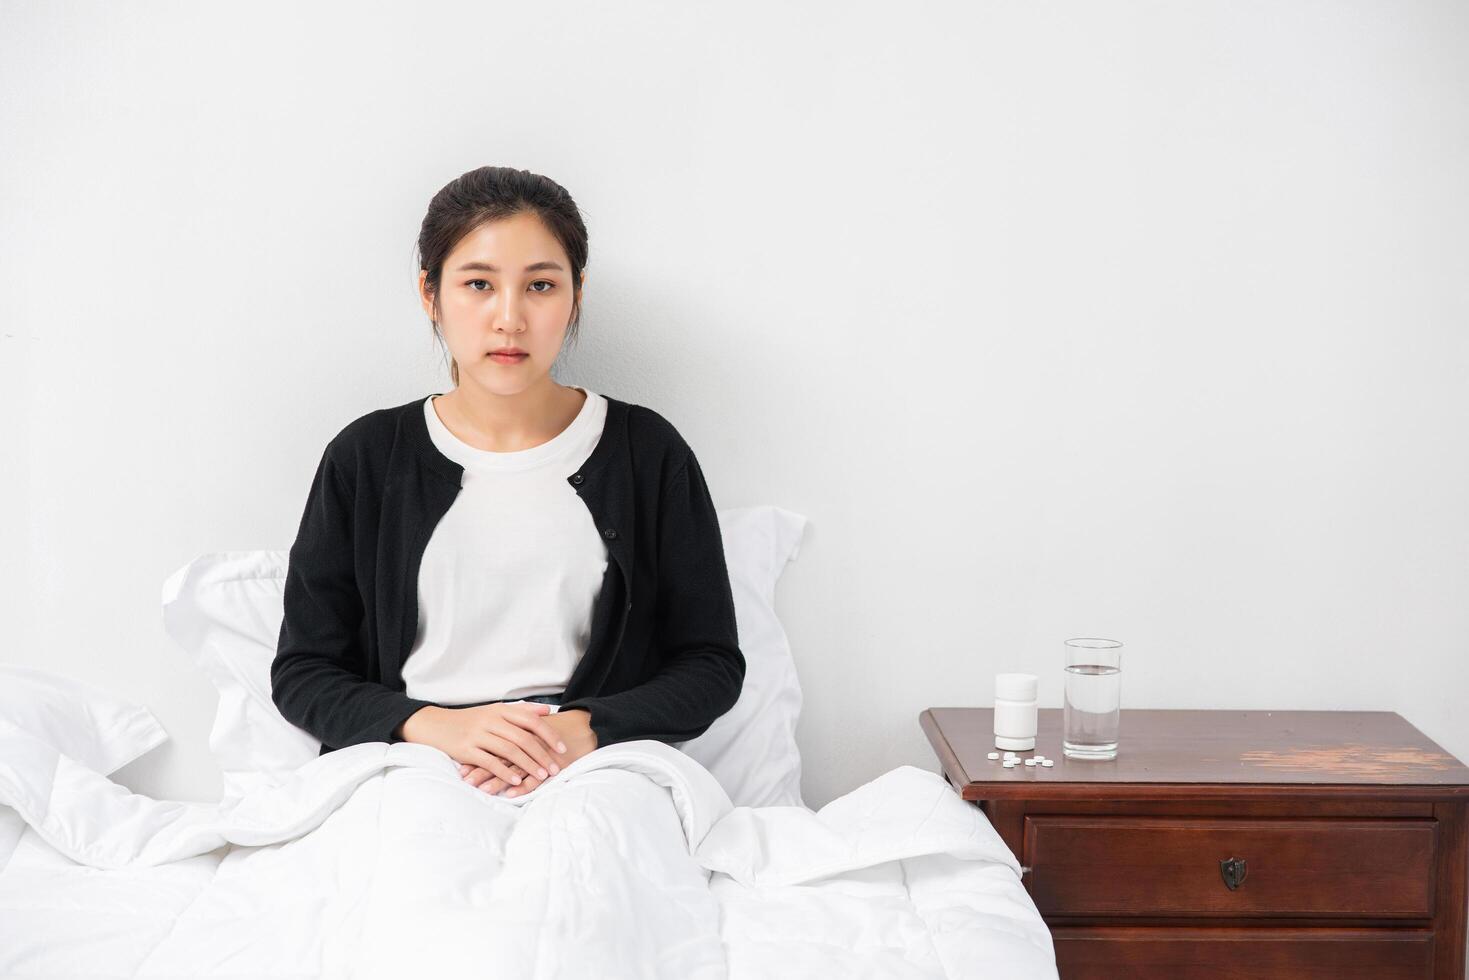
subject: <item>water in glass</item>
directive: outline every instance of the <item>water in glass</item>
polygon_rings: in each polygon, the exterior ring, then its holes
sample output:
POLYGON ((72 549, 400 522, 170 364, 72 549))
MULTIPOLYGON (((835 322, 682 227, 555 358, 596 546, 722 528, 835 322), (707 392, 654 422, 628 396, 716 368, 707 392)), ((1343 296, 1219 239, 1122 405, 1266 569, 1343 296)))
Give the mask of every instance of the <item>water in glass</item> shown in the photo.
POLYGON ((1116 757, 1119 737, 1120 705, 1120 666, 1080 663, 1066 665, 1065 687, 1063 753, 1070 758, 1112 759, 1116 757))

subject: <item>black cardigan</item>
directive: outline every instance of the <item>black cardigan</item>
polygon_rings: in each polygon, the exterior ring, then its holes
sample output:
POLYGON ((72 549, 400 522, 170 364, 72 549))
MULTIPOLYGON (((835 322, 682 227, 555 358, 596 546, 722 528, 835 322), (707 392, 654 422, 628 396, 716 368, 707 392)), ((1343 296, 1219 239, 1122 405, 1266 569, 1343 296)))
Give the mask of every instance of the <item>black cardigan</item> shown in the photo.
MULTIPOLYGON (((673 425, 652 409, 608 397, 605 428, 591 455, 567 481, 588 507, 612 556, 592 612, 589 646, 569 679, 561 709, 587 708, 599 746, 643 737, 673 743, 695 738, 735 704, 742 687, 746 664, 738 643, 734 606, 716 511, 699 464, 673 425)), ((402 742, 399 725, 430 702, 407 697, 401 671, 417 631, 417 580, 420 561, 435 525, 455 501, 464 468, 433 446, 420 399, 371 412, 349 423, 328 444, 316 471, 289 560, 284 587, 284 616, 271 672, 272 699, 286 719, 322 741, 320 755, 358 742, 402 742)))

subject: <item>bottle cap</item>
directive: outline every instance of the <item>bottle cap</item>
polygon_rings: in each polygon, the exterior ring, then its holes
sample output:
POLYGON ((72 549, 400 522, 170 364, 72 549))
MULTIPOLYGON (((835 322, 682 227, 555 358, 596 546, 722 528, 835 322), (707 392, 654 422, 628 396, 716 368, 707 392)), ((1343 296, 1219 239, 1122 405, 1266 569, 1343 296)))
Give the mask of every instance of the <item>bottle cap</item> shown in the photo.
POLYGON ((1038 676, 1033 674, 1019 673, 1000 673, 995 676, 995 698, 1019 701, 1030 701, 1037 699, 1038 683, 1038 676))
MULTIPOLYGON (((995 735, 995 746, 1000 749, 1015 749, 1029 751, 1035 748, 1036 740, 1034 735, 1022 737, 1011 737, 995 735)), ((1007 753, 1010 759, 1018 761, 1014 752, 1007 753)))

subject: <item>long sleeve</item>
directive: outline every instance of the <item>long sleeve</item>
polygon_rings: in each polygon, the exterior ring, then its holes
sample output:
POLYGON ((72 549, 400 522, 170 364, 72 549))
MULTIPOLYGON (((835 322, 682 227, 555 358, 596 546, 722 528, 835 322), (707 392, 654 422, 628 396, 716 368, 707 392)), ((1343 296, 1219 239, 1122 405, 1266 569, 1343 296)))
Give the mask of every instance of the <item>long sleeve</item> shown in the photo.
POLYGON ((673 743, 695 738, 737 703, 747 666, 738 644, 735 609, 716 510, 700 466, 691 450, 666 490, 658 518, 658 575, 652 655, 660 664, 653 677, 628 690, 608 695, 585 697, 561 704, 561 711, 583 707, 591 712, 589 722, 600 746, 628 740, 648 738, 673 743))
POLYGON ((295 542, 290 550, 284 589, 284 612, 276 654, 271 667, 272 699, 284 717, 333 749, 370 741, 402 742, 395 731, 410 715, 433 702, 414 699, 367 678, 361 631, 365 611, 355 580, 352 523, 353 495, 343 487, 343 476, 327 448, 316 471, 295 542))

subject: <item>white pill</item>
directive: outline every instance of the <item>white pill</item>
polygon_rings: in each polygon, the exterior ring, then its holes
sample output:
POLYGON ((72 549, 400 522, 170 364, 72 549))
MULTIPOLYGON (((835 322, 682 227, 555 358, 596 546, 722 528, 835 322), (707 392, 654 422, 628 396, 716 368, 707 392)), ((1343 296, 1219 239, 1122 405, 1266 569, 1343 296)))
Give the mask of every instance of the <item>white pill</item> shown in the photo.
POLYGON ((1044 767, 1054 767, 1054 761, 1050 759, 1046 759, 1040 764, 1044 767))
POLYGON ((1006 759, 1014 759, 1018 758, 1017 754, 1012 751, 1005 751, 1003 757, 1006 759))
POLYGON ((1033 767, 1037 764, 1035 759, 1031 758, 1024 759, 1024 764, 1029 767, 1033 767))
POLYGON ((1003 762, 1003 768, 1016 768, 1016 761, 1012 759, 1008 759, 1003 762))
POLYGON ((1037 754, 1033 757, 1038 763, 1042 762, 1047 758, 1041 754, 1037 754))
POLYGON ((988 752, 987 758, 991 760, 996 760, 1000 758, 999 752, 988 752))

